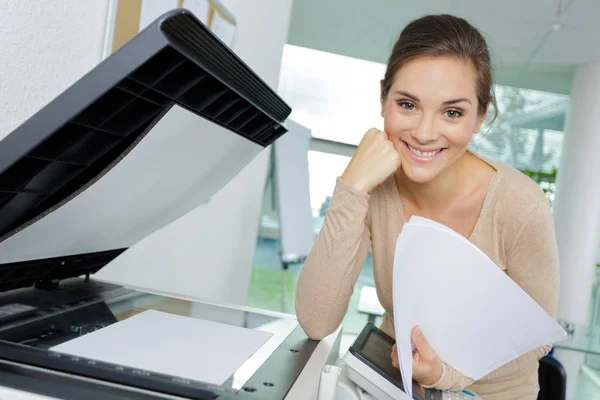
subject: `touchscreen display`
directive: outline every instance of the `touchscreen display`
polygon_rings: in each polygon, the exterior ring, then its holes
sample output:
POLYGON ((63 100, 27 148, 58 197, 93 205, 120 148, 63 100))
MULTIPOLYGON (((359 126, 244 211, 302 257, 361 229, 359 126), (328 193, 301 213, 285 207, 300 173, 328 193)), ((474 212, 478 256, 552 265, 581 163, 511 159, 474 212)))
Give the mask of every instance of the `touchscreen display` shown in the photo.
MULTIPOLYGON (((366 339, 360 352, 373 363, 378 368, 390 378, 393 380, 396 386, 403 390, 404 389, 401 376, 400 371, 393 366, 391 359, 392 345, 389 340, 387 340, 375 331, 371 331, 366 339)), ((423 399, 428 398, 428 391, 414 381, 412 381, 413 399, 423 399)), ((436 398, 432 390, 429 394, 432 398, 436 398)))
POLYGON ((367 338, 362 349, 362 353, 378 367, 396 382, 399 387, 403 387, 400 371, 393 366, 391 359, 392 345, 382 337, 372 330, 367 338))

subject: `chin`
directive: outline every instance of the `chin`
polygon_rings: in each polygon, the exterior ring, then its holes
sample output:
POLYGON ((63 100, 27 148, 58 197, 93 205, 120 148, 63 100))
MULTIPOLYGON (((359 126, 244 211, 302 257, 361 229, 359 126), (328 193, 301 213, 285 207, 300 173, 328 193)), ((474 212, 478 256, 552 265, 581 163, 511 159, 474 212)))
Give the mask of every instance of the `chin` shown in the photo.
POLYGON ((415 166, 402 162, 401 167, 404 174, 411 182, 422 184, 428 183, 432 181, 439 175, 440 171, 433 166, 415 166))

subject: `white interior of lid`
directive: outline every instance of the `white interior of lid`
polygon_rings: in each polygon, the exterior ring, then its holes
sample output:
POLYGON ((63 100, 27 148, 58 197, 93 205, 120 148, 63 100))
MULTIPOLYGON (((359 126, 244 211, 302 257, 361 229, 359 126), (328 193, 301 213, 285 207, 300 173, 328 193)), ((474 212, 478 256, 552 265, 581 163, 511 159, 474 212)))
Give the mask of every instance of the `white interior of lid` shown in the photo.
POLYGON ((0 243, 0 264, 110 250, 129 247, 150 234, 205 202, 228 182, 261 151, 262 147, 179 106, 174 106, 153 128, 139 144, 115 166, 97 181, 70 201, 26 228, 0 243))

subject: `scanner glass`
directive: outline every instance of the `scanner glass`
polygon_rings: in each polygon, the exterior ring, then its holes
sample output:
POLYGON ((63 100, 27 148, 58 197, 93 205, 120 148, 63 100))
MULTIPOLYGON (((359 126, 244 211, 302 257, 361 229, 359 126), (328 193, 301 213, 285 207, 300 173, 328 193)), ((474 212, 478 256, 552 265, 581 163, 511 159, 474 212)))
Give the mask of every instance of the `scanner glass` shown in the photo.
MULTIPOLYGON (((165 379, 174 380, 187 378, 175 376, 164 376, 151 370, 144 370, 126 365, 111 365, 104 360, 93 360, 52 351, 54 347, 120 322, 146 311, 151 310, 264 332, 269 339, 255 352, 237 368, 233 374, 218 388, 198 382, 199 387, 208 387, 217 392, 225 390, 241 391, 248 380, 299 325, 293 318, 284 318, 207 303, 179 299, 134 291, 104 283, 86 282, 74 279, 60 284, 61 288, 50 295, 44 292, 34 293, 24 291, 20 296, 13 295, 14 301, 0 309, 0 318, 4 316, 3 323, 0 329, 0 339, 35 348, 49 350, 52 357, 76 359, 82 367, 93 363, 96 367, 103 365, 123 373, 142 374, 154 377, 160 381, 165 379)), ((174 351, 177 347, 172 338, 165 338, 155 346, 172 346, 174 351)), ((219 360, 200 360, 205 364, 219 360)), ((140 337, 144 335, 144 330, 139 330, 140 337)), ((115 344, 119 341, 119 337, 114 337, 115 344)), ((154 329, 148 325, 147 330, 154 329)))

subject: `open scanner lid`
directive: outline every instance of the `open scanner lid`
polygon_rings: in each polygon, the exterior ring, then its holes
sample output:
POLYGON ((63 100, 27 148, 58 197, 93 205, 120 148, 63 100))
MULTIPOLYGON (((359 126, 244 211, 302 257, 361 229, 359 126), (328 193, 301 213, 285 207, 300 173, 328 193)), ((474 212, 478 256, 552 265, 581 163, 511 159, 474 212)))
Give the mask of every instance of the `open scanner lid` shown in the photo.
POLYGON ((163 15, 8 135, 0 143, 0 292, 34 285, 45 285, 62 279, 94 273, 135 243, 206 201, 233 178, 259 152, 287 131, 283 123, 292 111, 275 92, 189 11, 177 9, 163 15))

